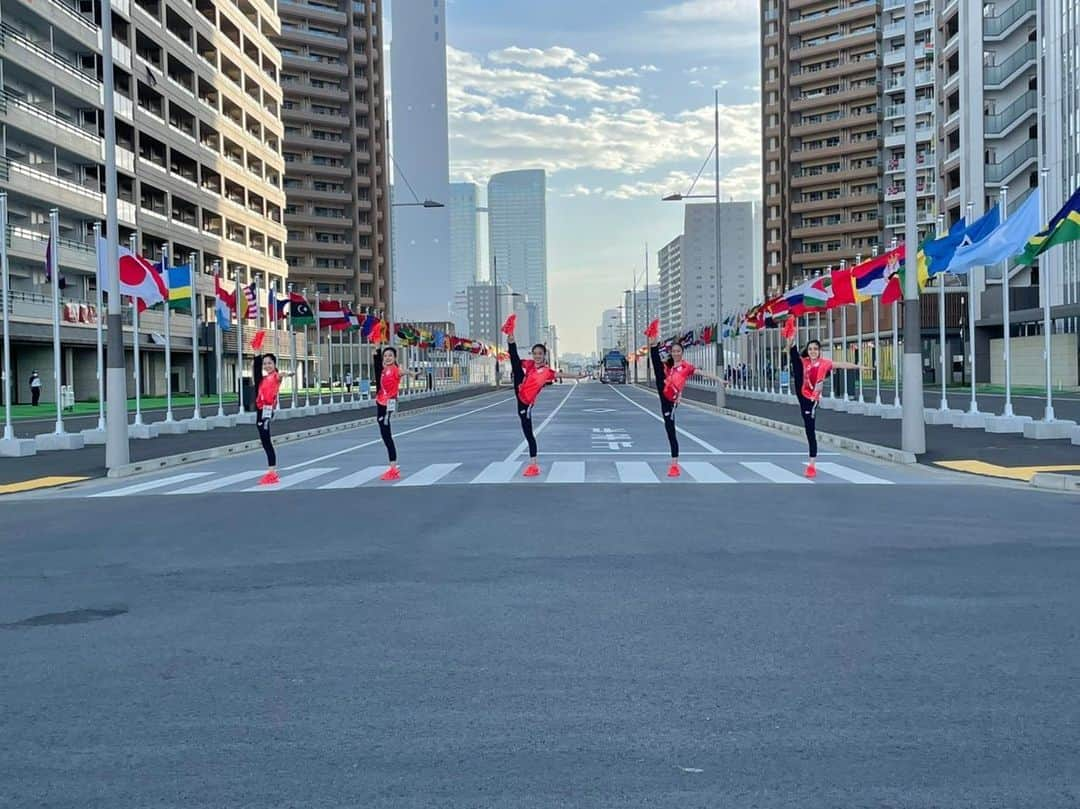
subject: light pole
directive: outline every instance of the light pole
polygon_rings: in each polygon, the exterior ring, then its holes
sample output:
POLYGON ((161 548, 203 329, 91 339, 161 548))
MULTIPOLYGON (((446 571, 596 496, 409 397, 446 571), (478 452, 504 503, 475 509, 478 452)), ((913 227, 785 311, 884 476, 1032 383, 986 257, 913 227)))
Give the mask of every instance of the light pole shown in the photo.
POLYGON ((636 319, 636 285, 635 288, 625 290, 624 294, 630 298, 631 304, 631 316, 627 324, 630 329, 632 336, 632 345, 629 336, 627 342, 628 354, 632 364, 633 370, 633 380, 636 385, 637 381, 637 347, 636 342, 638 333, 638 329, 636 319))
MULTIPOLYGON (((712 198, 714 202, 715 234, 716 305, 717 323, 721 321, 722 303, 722 282, 720 258, 721 248, 719 154, 719 91, 717 87, 714 91, 714 145, 712 151, 714 162, 714 194, 708 195, 702 194, 698 195, 692 194, 693 184, 686 194, 673 194, 663 197, 662 201, 682 201, 690 199, 703 199, 712 198)), ((722 378, 724 364, 723 341, 717 340, 717 372, 722 378)), ((726 405, 724 385, 717 386, 717 406, 723 409, 726 405)))

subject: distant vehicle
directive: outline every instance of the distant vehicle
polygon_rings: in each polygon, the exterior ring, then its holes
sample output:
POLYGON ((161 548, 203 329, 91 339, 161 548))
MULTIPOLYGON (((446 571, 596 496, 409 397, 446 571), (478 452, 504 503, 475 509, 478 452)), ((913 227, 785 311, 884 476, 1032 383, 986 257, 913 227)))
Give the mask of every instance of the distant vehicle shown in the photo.
POLYGON ((601 382, 611 384, 626 384, 626 377, 627 361, 625 356, 619 350, 612 350, 605 355, 601 363, 601 382))

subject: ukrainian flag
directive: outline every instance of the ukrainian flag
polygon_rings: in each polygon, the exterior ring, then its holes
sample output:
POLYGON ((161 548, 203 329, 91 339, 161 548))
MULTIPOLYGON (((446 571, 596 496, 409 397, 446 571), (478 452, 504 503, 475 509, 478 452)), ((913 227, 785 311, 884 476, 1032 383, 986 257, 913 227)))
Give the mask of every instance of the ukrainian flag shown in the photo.
POLYGON ((165 279, 169 292, 168 305, 171 310, 183 310, 190 311, 191 305, 192 283, 192 271, 190 265, 182 265, 166 269, 165 279))

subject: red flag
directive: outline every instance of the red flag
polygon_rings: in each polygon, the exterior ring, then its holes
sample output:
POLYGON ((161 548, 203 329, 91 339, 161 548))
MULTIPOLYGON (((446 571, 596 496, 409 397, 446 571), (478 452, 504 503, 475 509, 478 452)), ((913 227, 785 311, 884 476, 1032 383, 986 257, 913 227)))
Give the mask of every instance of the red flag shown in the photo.
POLYGON ((833 293, 828 302, 828 308, 830 309, 845 305, 853 305, 856 301, 855 295, 854 280, 850 269, 839 269, 833 271, 831 276, 833 293))

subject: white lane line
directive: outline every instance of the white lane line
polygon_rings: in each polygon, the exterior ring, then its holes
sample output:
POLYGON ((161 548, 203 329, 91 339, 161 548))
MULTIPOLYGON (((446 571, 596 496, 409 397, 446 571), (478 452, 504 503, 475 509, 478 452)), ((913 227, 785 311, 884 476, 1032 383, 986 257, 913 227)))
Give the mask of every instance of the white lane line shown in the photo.
POLYGON ((505 483, 513 479, 517 474, 521 466, 519 462, 492 462, 479 474, 470 482, 482 484, 505 483))
POLYGON ((279 484, 263 486, 259 485, 245 489, 244 491, 251 492, 256 491, 260 492, 273 491, 291 487, 308 480, 336 471, 336 468, 311 468, 283 476, 279 484))
POLYGON ((249 470, 244 472, 217 478, 167 493, 172 495, 195 494, 204 493, 224 488, 233 484, 260 477, 266 473, 262 470, 249 470))
POLYGON ((893 485, 892 481, 886 480, 839 464, 828 462, 821 462, 817 464, 817 469, 828 474, 856 484, 862 484, 893 485))
MULTIPOLYGON (((394 433, 395 439, 404 436, 475 414, 506 403, 510 399, 501 399, 488 405, 448 417, 404 431, 394 433)), ((381 438, 376 439, 282 468, 282 471, 290 471, 315 464, 341 455, 354 452, 367 447, 382 443, 381 438)))
POLYGON ((552 464, 546 480, 547 483, 584 483, 586 466, 584 461, 557 461, 552 464))
MULTIPOLYGON (((676 429, 678 433, 689 438, 713 454, 724 454, 726 453, 686 430, 677 426, 676 429)), ((618 395, 656 420, 663 423, 663 417, 635 401, 617 389, 613 389, 618 395)))
POLYGON ((461 465, 460 463, 450 463, 446 464, 433 464, 426 467, 396 484, 398 486, 424 486, 433 484, 447 475, 461 465))
POLYGON ((734 483, 734 479, 714 466, 713 464, 705 462, 690 462, 680 462, 681 469, 689 474, 697 483, 734 483))
POLYGON ((330 482, 319 487, 320 490, 331 490, 353 488, 358 487, 368 482, 377 478, 386 471, 387 466, 371 466, 330 482))
POLYGON ((616 466, 620 481, 623 483, 655 483, 659 482, 648 463, 644 462, 616 462, 616 466))
MULTIPOLYGON (((557 414, 559 411, 578 387, 578 383, 576 381, 566 395, 541 424, 534 431, 534 436, 539 435, 557 414)), ((523 440, 512 453, 509 454, 505 460, 508 462, 512 461, 518 457, 526 450, 528 446, 527 442, 523 440)))
POLYGON ((769 462, 741 462, 741 465, 775 483, 796 483, 803 484, 811 482, 804 477, 797 475, 774 464, 769 462))
POLYGON ((88 495, 92 498, 125 496, 164 487, 194 479, 209 476, 212 472, 190 472, 154 480, 88 495))

